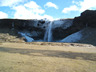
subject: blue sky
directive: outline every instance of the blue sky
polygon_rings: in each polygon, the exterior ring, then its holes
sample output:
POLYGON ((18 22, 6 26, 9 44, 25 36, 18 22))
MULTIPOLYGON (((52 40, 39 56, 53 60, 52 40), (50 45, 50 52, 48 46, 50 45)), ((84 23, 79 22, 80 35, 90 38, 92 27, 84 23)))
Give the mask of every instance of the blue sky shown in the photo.
POLYGON ((25 19, 40 19, 47 18, 51 20, 53 19, 68 18, 73 18, 80 15, 80 13, 87 9, 90 9, 95 10, 96 8, 96 0, 0 0, 0 18, 10 18, 25 19))

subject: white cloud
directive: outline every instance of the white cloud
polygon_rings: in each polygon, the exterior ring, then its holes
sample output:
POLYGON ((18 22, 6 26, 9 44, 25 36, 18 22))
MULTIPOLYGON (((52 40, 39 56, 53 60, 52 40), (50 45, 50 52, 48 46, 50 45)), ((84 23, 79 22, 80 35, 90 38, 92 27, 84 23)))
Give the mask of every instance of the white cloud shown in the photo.
POLYGON ((47 2, 44 6, 45 7, 55 7, 53 8, 58 9, 58 6, 51 2, 47 2))
POLYGON ((15 14, 14 14, 14 18, 18 18, 18 19, 43 19, 43 18, 46 18, 50 20, 51 19, 52 21, 53 17, 50 16, 43 13, 46 11, 42 9, 40 6, 36 4, 36 2, 32 1, 29 2, 23 5, 15 6, 15 7, 13 7, 14 10, 16 10, 15 14), (34 4, 35 6, 33 6, 34 4), (32 6, 31 5, 32 5, 32 6), (32 6, 33 6, 33 7, 32 6))
POLYGON ((12 6, 18 4, 18 3, 26 1, 27 0, 0 0, 0 6, 12 6))
POLYGON ((80 2, 80 7, 81 5, 80 11, 85 11, 83 10, 89 9, 96 8, 96 0, 85 0, 80 2))
POLYGON ((72 5, 72 6, 65 8, 64 8, 62 12, 65 13, 67 13, 71 11, 78 11, 78 7, 76 5, 72 5))
POLYGON ((88 9, 91 9, 95 8, 96 10, 96 0, 85 0, 77 2, 78 1, 73 0, 72 3, 76 5, 78 8, 80 12, 84 11, 88 9))
POLYGON ((37 2, 32 1, 30 2, 29 2, 23 5, 29 8, 40 8, 40 6, 35 3, 37 2))
POLYGON ((40 6, 35 3, 37 2, 31 1, 23 5, 26 7, 32 9, 32 12, 43 14, 45 11, 46 10, 43 10, 40 6))
POLYGON ((71 11, 77 11, 81 12, 86 10, 89 9, 96 9, 96 0, 88 0, 78 1, 78 2, 74 0, 71 2, 75 5, 73 5, 69 7, 64 8, 62 12, 65 13, 67 13, 71 11))
POLYGON ((8 18, 8 15, 5 13, 1 11, 0 12, 0 19, 4 18, 8 18))

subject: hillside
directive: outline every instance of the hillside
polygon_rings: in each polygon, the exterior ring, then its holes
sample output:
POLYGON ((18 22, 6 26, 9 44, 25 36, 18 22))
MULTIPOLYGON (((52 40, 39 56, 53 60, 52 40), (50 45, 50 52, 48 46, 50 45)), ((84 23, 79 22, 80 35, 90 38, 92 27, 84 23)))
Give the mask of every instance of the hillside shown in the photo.
POLYGON ((95 28, 87 27, 79 31, 68 36, 62 40, 58 41, 61 42, 73 43, 77 43, 88 44, 96 45, 96 38, 95 40, 96 34, 96 29, 95 28))
POLYGON ((96 37, 95 39, 96 35, 96 28, 86 28, 80 33, 83 35, 81 39, 80 41, 79 39, 79 43, 82 43, 83 45, 83 43, 95 45, 96 47, 96 37))

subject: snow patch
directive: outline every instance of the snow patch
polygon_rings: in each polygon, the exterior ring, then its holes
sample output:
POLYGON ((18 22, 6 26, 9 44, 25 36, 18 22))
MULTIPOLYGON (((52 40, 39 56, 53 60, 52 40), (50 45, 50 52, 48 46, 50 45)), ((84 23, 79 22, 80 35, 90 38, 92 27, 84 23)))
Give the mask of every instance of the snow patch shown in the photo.
POLYGON ((71 42, 75 42, 79 41, 82 37, 81 31, 74 33, 68 36, 62 40, 58 41, 61 42, 69 42, 67 43, 71 42))
POLYGON ((17 33, 19 34, 26 38, 27 42, 31 42, 35 40, 34 39, 28 36, 24 33, 20 32, 17 33))

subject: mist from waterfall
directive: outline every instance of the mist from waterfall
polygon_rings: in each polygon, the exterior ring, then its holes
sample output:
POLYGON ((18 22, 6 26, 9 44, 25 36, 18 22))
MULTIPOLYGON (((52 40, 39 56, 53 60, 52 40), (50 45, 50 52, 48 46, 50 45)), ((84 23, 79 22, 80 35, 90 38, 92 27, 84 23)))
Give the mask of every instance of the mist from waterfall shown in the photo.
POLYGON ((51 42, 52 40, 52 22, 53 24, 52 20, 49 24, 47 29, 46 30, 44 37, 44 41, 46 41, 51 42))

